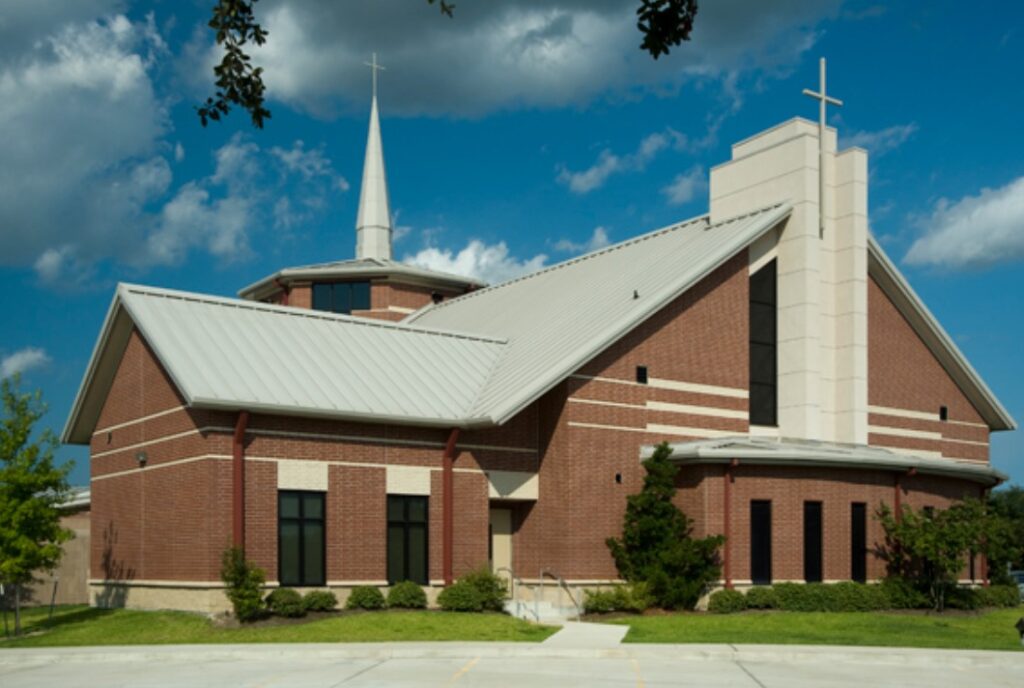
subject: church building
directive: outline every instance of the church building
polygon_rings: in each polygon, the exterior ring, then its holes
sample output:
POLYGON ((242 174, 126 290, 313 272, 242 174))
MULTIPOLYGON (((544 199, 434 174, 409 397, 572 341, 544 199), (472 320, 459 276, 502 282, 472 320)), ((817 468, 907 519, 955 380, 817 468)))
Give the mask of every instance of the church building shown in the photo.
MULTIPOLYGON (((373 96, 357 222, 355 259, 280 269, 229 298, 129 284, 118 285, 63 433, 63 442, 90 446, 92 516, 90 590, 93 605, 214 611, 228 607, 219 575, 222 552, 233 543, 266 572, 269 587, 332 588, 342 600, 352 587, 415 580, 433 594, 466 571, 489 566, 527 585, 556 576, 575 589, 613 583, 619 578, 604 540, 620 534, 627 497, 642 487, 642 459, 666 440, 678 465, 677 503, 695 523, 695 535, 724 534, 722 587, 789 581, 877 580, 885 566, 872 552, 883 536, 873 515, 880 505, 942 508, 965 496, 978 498, 1006 478, 989 464, 989 433, 1015 428, 1013 420, 868 230, 868 159, 863 149, 838 150, 835 130, 801 119, 786 121, 733 145, 731 158, 711 170, 709 212, 497 285, 395 262, 377 99, 373 96)), ((986 564, 978 559, 964 577, 983 582, 986 564)))

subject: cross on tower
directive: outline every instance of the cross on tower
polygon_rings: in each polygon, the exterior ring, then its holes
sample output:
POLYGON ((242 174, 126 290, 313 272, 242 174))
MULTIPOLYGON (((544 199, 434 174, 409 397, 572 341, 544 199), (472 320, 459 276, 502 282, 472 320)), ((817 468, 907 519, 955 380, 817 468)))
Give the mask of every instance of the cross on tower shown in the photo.
POLYGON ((825 156, 824 139, 826 123, 826 108, 829 104, 841 107, 843 105, 842 101, 827 95, 826 88, 826 61, 823 56, 820 60, 820 91, 816 92, 809 89, 804 89, 803 94, 819 101, 819 228, 820 236, 824 236, 825 218, 825 156))
POLYGON ((378 71, 383 71, 387 69, 385 67, 377 63, 377 55, 374 51, 372 54, 372 62, 364 62, 365 65, 371 68, 372 74, 372 94, 374 99, 376 99, 377 91, 377 85, 378 71))

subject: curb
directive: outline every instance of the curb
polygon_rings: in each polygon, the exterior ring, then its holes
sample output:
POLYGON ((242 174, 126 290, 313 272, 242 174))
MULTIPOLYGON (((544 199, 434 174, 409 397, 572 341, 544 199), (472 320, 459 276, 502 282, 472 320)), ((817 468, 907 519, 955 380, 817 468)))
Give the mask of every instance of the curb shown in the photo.
POLYGON ((869 647, 770 645, 625 644, 614 648, 564 648, 536 643, 407 643, 285 644, 126 646, 78 648, 0 649, 0 668, 55 663, 114 663, 282 660, 415 659, 529 658, 536 659, 589 659, 606 658, 767 663, 844 663, 966 668, 975 667, 1015 667, 1024 671, 1024 652, 869 647))

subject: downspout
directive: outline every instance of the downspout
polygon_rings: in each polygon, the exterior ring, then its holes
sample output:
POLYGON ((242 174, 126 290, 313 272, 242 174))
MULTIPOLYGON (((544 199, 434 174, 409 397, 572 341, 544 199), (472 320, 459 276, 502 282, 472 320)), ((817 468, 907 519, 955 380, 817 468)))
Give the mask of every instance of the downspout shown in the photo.
POLYGON ((732 471, 740 462, 736 459, 732 459, 725 469, 724 476, 723 505, 723 526, 725 541, 723 549, 723 571, 726 589, 733 589, 733 585, 731 565, 731 485, 735 479, 732 471))
POLYGON ((451 429, 445 448, 443 457, 442 484, 442 540, 443 546, 442 559, 443 577, 445 586, 450 586, 453 581, 454 496, 453 491, 453 465, 460 429, 456 427, 451 429))
POLYGON ((232 495, 232 540, 234 547, 245 548, 245 521, 244 517, 245 501, 245 495, 244 436, 248 425, 249 415, 248 411, 241 411, 238 416, 233 434, 232 457, 232 478, 233 482, 232 495))

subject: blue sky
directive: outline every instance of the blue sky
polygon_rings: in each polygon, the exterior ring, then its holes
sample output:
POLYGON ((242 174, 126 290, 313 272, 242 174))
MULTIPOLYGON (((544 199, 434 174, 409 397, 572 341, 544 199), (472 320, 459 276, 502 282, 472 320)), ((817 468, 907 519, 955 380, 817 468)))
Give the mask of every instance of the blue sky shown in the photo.
MULTIPOLYGON (((692 43, 655 62, 639 51, 631 0, 516 0, 500 3, 464 0, 448 20, 425 2, 336 3, 325 0, 260 0, 256 13, 270 31, 269 44, 253 56, 265 67, 272 117, 264 131, 253 130, 242 112, 203 130, 192 108, 212 92, 206 1, 16 0, 0 7, 0 269, 3 314, 0 373, 22 370, 26 385, 43 389, 54 429, 62 427, 117 281, 129 281, 226 295, 282 266, 351 257, 368 108, 369 72, 362 64, 375 49, 388 69, 381 78, 382 125, 399 258, 497 280, 706 211, 707 169, 727 159, 730 144, 792 116, 816 117, 816 107, 800 90, 817 86, 817 57, 829 58, 829 89, 846 103, 830 117, 845 142, 864 146, 871 152, 871 226, 917 290, 1013 415, 1024 420, 1024 370, 1019 343, 1024 334, 1024 142, 1019 121, 1024 102, 1024 9, 1009 4, 899 3, 717 0, 702 5, 692 43)), ((994 435, 993 464, 1024 484, 1024 440, 1020 432, 994 435)), ((59 456, 76 460, 73 482, 88 481, 86 448, 65 447, 59 456)))

